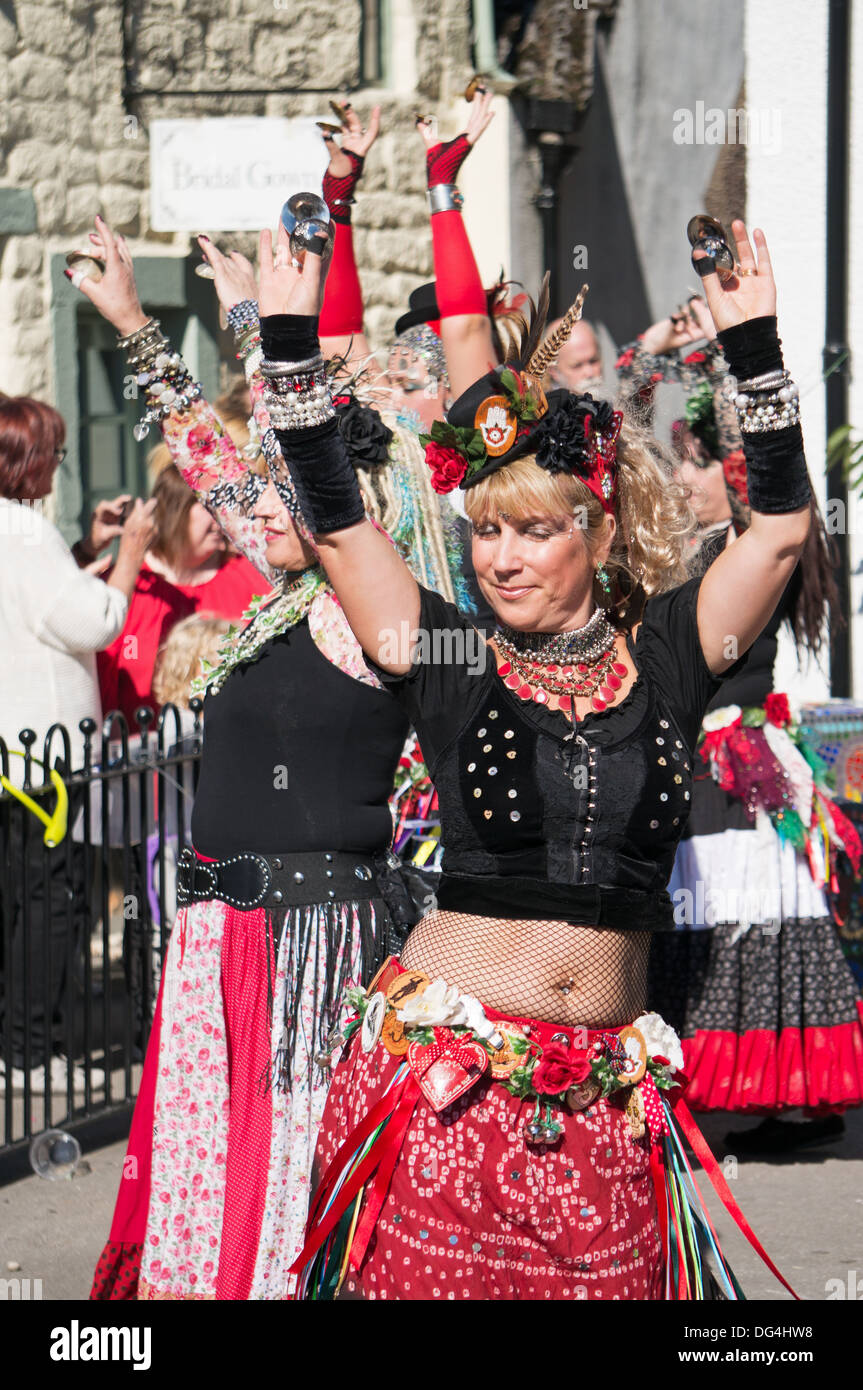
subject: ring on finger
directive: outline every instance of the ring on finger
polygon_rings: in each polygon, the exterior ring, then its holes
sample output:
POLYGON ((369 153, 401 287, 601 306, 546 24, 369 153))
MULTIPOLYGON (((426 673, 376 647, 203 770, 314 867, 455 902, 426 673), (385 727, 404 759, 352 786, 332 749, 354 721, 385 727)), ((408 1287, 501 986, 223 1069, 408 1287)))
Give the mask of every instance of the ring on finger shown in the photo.
POLYGON ((735 265, 734 272, 738 277, 749 276, 756 276, 758 273, 757 269, 753 267, 743 267, 739 265, 735 265))

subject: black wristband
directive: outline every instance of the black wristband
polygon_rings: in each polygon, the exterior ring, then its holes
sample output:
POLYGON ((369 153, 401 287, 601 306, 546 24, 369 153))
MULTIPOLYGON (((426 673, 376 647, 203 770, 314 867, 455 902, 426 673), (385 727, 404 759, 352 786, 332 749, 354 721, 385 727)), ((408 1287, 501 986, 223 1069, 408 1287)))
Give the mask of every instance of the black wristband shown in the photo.
POLYGON ((334 416, 325 423, 301 430, 276 430, 275 434, 290 472, 301 511, 313 534, 325 534, 349 527, 364 519, 365 510, 354 470, 349 460, 337 420, 334 416))
POLYGON ((770 315, 753 319, 720 331, 717 335, 732 375, 741 381, 783 368, 781 341, 778 337, 776 315, 770 315))
POLYGON ((750 507, 753 511, 764 514, 782 514, 802 509, 810 501, 811 491, 800 426, 794 425, 784 429, 743 435, 743 444, 747 465, 747 484, 750 507))
POLYGON ((318 333, 319 316, 306 316, 282 314, 264 316, 260 320, 261 344, 265 358, 274 361, 301 361, 320 353, 318 333))

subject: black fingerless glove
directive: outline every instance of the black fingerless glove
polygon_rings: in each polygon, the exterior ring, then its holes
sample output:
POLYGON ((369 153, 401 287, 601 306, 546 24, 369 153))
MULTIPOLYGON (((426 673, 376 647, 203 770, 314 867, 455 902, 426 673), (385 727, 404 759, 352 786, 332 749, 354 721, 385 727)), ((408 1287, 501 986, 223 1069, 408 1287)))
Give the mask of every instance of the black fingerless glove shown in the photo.
MULTIPOLYGON (((274 431, 290 474, 302 514, 313 534, 325 534, 352 526, 364 518, 365 511, 355 473, 351 464, 335 416, 323 423, 302 429, 278 429, 274 431)), ((274 315, 261 318, 261 342, 265 361, 301 362, 320 353, 317 316, 274 315)))
MULTIPOLYGON (((753 511, 764 514, 782 514, 803 509, 810 500, 811 492, 801 429, 798 423, 787 428, 756 433, 743 433, 743 446, 747 464, 747 483, 750 507, 753 511)), ((718 337, 732 375, 740 382, 782 369, 784 365, 775 316, 763 316, 720 331, 718 337)))

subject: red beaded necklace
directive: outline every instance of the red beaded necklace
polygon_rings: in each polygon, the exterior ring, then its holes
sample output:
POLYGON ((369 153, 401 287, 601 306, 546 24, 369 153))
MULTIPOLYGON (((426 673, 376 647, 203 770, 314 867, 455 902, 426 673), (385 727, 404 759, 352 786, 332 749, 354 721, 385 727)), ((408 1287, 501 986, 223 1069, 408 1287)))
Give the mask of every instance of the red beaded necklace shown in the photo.
POLYGON ((550 695, 557 695, 559 708, 571 714, 576 719, 575 701, 579 698, 589 698, 593 709, 600 712, 612 703, 628 671, 627 665, 616 659, 614 647, 591 664, 580 662, 571 666, 530 660, 510 650, 498 665, 498 673, 505 685, 523 700, 532 700, 541 705, 548 705, 550 695))

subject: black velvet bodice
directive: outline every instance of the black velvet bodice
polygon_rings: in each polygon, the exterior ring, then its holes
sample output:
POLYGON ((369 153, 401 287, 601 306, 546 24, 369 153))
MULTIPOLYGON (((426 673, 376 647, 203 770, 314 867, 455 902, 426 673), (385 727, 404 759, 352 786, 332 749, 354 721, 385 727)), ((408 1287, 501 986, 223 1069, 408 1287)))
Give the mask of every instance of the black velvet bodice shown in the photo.
MULTIPOLYGON (((691 756, 704 708, 720 683, 708 672, 697 637, 695 610, 699 580, 649 601, 636 639, 629 646, 639 676, 623 703, 571 725, 562 713, 517 698, 499 679, 490 651, 482 673, 465 662, 424 663, 402 678, 385 678, 413 720, 438 792, 442 821, 444 875, 438 895, 439 906, 500 916, 550 918, 636 929, 673 926, 666 885, 691 801, 691 756)), ((420 629, 426 631, 464 629, 467 621, 437 595, 423 591, 420 629)))

